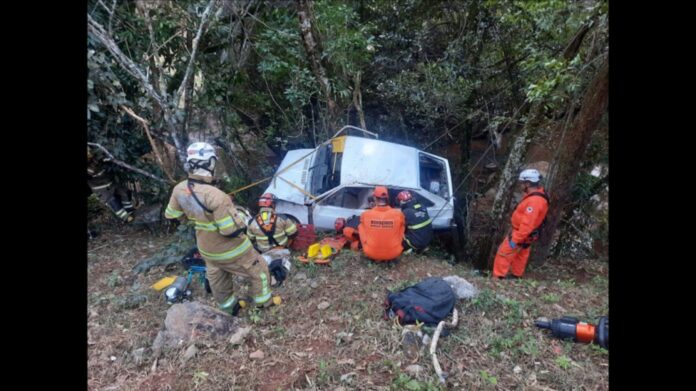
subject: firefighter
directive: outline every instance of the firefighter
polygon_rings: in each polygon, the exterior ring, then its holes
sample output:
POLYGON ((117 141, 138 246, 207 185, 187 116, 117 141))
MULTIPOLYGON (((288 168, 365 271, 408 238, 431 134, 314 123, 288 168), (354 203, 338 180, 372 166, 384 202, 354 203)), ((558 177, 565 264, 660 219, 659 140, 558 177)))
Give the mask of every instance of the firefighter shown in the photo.
POLYGON ((432 220, 429 215, 427 209, 417 202, 410 191, 405 190, 398 193, 397 198, 400 204, 401 210, 405 217, 406 229, 403 246, 412 250, 418 252, 424 251, 433 238, 432 220))
POLYGON ((389 206, 389 198, 387 188, 383 186, 377 186, 374 190, 373 195, 375 199, 375 207, 364 212, 360 217, 360 223, 358 227, 358 233, 361 245, 366 256, 374 261, 385 262, 394 260, 400 256, 403 250, 403 241, 405 229, 405 218, 402 212, 389 206))
POLYGON ((545 219, 548 208, 548 197, 540 183, 542 177, 536 169, 527 169, 522 171, 518 178, 520 187, 524 195, 512 214, 511 223, 512 229, 500 245, 495 256, 493 271, 493 276, 501 279, 505 278, 510 270, 512 278, 519 278, 523 275, 529 257, 531 243, 538 240, 539 230, 545 219))
POLYGON ((346 238, 350 244, 350 248, 354 251, 359 251, 360 247, 360 240, 358 234, 358 228, 360 221, 360 217, 353 214, 350 218, 346 219, 342 218, 337 218, 335 223, 335 227, 338 234, 342 234, 346 238))
POLYGON ((259 307, 266 307, 272 305, 271 280, 266 262, 253 247, 251 242, 245 233, 247 223, 238 214, 230 197, 222 191, 211 185, 217 157, 212 145, 202 142, 190 144, 187 150, 187 163, 188 179, 177 184, 174 188, 164 216, 169 219, 187 218, 195 223, 197 247, 206 265, 207 275, 213 295, 221 310, 236 315, 240 307, 240 298, 234 295, 233 276, 238 275, 245 277, 250 281, 249 293, 253 296, 249 299, 259 307))
POLYGON ((115 184, 111 166, 109 158, 104 158, 94 155, 88 146, 87 152, 88 166, 87 165, 88 184, 91 191, 96 194, 103 203, 107 205, 112 212, 124 223, 131 223, 134 219, 133 212, 135 211, 129 191, 115 184))
POLYGON ((297 234, 297 227, 291 220, 278 216, 275 212, 275 196, 270 193, 265 193, 258 199, 259 212, 254 218, 249 221, 248 228, 250 239, 255 242, 255 246, 258 251, 262 253, 270 250, 275 247, 288 247, 292 240, 297 234))

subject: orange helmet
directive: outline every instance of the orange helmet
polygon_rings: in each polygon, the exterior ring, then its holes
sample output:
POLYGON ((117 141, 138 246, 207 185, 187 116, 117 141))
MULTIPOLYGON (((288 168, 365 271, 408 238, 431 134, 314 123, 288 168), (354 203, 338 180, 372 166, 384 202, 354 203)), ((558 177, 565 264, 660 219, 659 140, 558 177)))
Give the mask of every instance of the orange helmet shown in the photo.
POLYGON ((275 206, 275 197, 273 194, 269 193, 265 193, 259 198, 258 202, 258 206, 261 207, 267 207, 274 208, 275 206))
POLYGON ((382 186, 376 186, 374 190, 373 195, 376 199, 379 198, 383 198, 381 199, 388 198, 388 191, 386 187, 382 186))

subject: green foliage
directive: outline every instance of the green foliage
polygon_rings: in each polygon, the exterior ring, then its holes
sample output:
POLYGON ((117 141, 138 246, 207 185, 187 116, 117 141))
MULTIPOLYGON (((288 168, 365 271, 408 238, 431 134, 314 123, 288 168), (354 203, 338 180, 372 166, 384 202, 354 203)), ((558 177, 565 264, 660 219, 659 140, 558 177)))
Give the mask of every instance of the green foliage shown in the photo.
POLYGON ((194 227, 188 224, 180 224, 171 242, 160 252, 148 258, 141 260, 133 267, 133 271, 137 273, 143 273, 157 265, 165 266, 179 263, 181 259, 195 244, 194 227))
POLYGON ((555 359, 555 363, 562 369, 567 369, 569 368, 572 361, 570 358, 565 355, 561 355, 563 356, 560 356, 555 359))
POLYGON ((542 296, 542 298, 545 302, 550 303, 556 303, 560 301, 560 297, 558 295, 551 293, 550 293, 542 296))
POLYGON ((484 311, 489 311, 495 306, 497 301, 494 291, 487 289, 482 289, 477 296, 472 299, 472 303, 477 310, 484 311))
POLYGON ((489 372, 485 370, 481 370, 480 373, 481 378, 492 385, 496 385, 497 383, 497 378, 488 373, 489 372))
POLYGON ((397 377, 393 379, 389 389, 395 391, 409 390, 410 391, 437 391, 443 389, 434 381, 423 382, 415 379, 410 378, 407 374, 403 373, 399 373, 397 377))

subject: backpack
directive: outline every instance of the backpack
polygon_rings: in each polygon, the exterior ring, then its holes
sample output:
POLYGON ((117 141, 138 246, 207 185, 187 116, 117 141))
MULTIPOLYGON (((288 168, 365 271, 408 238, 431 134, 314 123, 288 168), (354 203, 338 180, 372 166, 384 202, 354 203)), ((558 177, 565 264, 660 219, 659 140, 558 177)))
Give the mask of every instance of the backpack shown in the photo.
POLYGON ((396 316, 401 324, 411 324, 417 321, 421 322, 429 326, 435 326, 441 321, 451 314, 455 304, 456 297, 449 284, 439 277, 431 277, 422 281, 415 285, 405 288, 398 292, 392 292, 388 293, 385 303, 385 320, 396 316))

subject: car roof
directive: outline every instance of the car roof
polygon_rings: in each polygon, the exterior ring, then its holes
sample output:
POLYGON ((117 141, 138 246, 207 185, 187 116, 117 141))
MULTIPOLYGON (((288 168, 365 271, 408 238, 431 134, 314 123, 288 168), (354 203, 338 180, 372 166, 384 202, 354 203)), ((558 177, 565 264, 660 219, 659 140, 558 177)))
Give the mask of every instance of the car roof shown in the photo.
POLYGON ((360 184, 394 186, 405 188, 419 188, 419 163, 418 152, 416 148, 379 140, 350 136, 346 136, 341 166, 341 185, 360 184))

